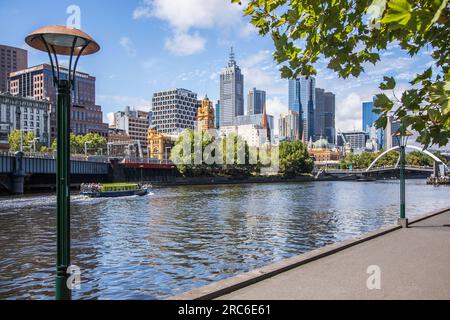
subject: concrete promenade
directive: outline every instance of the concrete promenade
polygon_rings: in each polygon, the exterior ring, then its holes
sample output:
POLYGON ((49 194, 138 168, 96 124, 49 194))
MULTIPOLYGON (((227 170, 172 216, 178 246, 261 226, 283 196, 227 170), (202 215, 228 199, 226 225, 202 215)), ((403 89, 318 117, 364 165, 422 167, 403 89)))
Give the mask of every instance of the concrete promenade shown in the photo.
POLYGON ((292 300, 317 299, 450 299, 450 208, 443 212, 420 221, 413 222, 407 230, 393 226, 382 229, 356 239, 339 243, 279 262, 271 266, 264 267, 233 278, 224 280, 202 288, 198 288, 173 299, 209 299, 213 298, 228 300, 272 300, 281 299, 292 300), (367 281, 372 274, 367 273, 369 266, 379 266, 381 288, 368 290, 367 281))

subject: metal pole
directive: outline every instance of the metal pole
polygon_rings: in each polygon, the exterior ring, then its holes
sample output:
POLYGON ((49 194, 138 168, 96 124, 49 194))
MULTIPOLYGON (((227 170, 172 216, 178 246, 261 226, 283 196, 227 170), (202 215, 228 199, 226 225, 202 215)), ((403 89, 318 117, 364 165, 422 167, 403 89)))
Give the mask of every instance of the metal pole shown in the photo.
POLYGON ((405 146, 402 145, 400 149, 401 154, 400 155, 401 159, 400 160, 400 219, 405 219, 406 215, 405 210, 405 146))
POLYGON ((57 265, 56 288, 56 300, 71 300, 71 292, 67 285, 68 276, 67 270, 70 265, 70 109, 71 101, 70 82, 67 80, 58 80, 57 85, 58 89, 57 100, 57 172, 57 265))

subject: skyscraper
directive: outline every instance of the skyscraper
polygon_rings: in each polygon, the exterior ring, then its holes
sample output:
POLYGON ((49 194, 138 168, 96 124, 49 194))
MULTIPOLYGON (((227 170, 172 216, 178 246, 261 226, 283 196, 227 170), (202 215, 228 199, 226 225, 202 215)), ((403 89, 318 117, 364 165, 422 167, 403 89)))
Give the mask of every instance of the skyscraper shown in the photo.
POLYGON ((306 140, 314 139, 315 131, 314 115, 315 111, 315 77, 299 77, 298 79, 289 79, 289 109, 298 113, 299 117, 298 136, 302 137, 304 132, 305 141, 306 140))
POLYGON ((370 129, 373 125, 378 119, 379 117, 380 116, 373 112, 374 106, 374 101, 369 101, 371 102, 363 102, 362 107, 362 130, 367 133, 369 133, 370 129))
POLYGON ((249 115, 258 114, 262 114, 266 105, 266 92, 261 90, 257 90, 256 88, 251 89, 248 94, 247 105, 247 112, 249 115))
POLYGON ((0 94, 1 92, 5 93, 9 91, 8 85, 8 81, 9 73, 28 68, 28 60, 27 51, 23 49, 2 45, 0 45, 0 94))
POLYGON ((330 92, 325 92, 325 90, 317 87, 315 91, 316 95, 315 128, 315 141, 322 137, 327 139, 328 143, 335 144, 335 139, 336 134, 335 125, 335 95, 330 92))
POLYGON ((219 129, 220 125, 220 101, 217 101, 216 105, 215 106, 215 124, 217 129, 219 129))
MULTIPOLYGON (((367 134, 365 135, 370 135, 371 127, 375 126, 375 122, 379 119, 380 115, 375 113, 373 110, 374 110, 374 103, 376 99, 374 96, 373 101, 369 102, 363 102, 362 107, 362 130, 367 134)), ((384 148, 384 130, 382 129, 377 129, 376 132, 378 145, 378 149, 380 149, 384 148)))
POLYGON ((232 125, 233 118, 244 114, 244 77, 241 72, 241 70, 236 63, 233 48, 231 48, 230 58, 227 67, 222 70, 220 77, 220 127, 232 125))
POLYGON ((288 109, 288 113, 284 114, 284 113, 280 115, 279 122, 278 121, 279 127, 279 133, 280 137, 284 140, 293 141, 297 138, 299 121, 299 117, 297 112, 288 109))

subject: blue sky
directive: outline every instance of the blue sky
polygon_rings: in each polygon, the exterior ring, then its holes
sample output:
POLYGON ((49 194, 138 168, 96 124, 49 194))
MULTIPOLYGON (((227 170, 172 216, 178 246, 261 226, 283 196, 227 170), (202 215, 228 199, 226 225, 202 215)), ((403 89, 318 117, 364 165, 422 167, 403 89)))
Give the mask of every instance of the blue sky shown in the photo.
MULTIPOLYGON (((245 76, 245 92, 254 87, 267 91, 267 111, 276 117, 287 110, 287 81, 280 78, 278 68, 272 59, 273 45, 271 39, 261 37, 242 15, 242 7, 230 4, 230 0, 129 0, 125 1, 49 0, 32 1, 18 0, 12 1, 0 0, 0 43, 28 49, 30 66, 48 61, 46 55, 26 47, 23 40, 27 34, 44 25, 57 24, 64 25, 69 15, 66 11, 71 4, 81 8, 81 28, 95 38, 103 48, 98 54, 80 59, 80 70, 87 72, 97 78, 97 103, 102 105, 106 120, 112 112, 123 109, 127 105, 143 109, 149 109, 153 92, 178 87, 189 89, 203 97, 206 92, 211 99, 219 99, 219 72, 226 65, 231 45, 235 46, 236 58, 245 76)), ((317 86, 336 93, 337 128, 341 130, 361 129, 361 102, 370 100, 378 91, 378 85, 384 75, 395 75, 399 83, 398 93, 408 88, 407 79, 432 63, 427 49, 413 59, 401 52, 398 46, 394 44, 382 56, 382 61, 375 66, 368 65, 362 77, 343 80, 327 69, 323 59, 318 64, 317 86)))

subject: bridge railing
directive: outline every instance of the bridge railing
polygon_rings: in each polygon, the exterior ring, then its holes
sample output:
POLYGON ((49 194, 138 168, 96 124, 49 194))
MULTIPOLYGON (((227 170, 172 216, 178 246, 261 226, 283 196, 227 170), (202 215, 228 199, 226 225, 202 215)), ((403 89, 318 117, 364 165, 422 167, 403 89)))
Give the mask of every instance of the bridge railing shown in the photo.
MULTIPOLYGON (((384 171, 393 170, 397 170, 400 168, 397 166, 381 166, 379 167, 375 167, 367 171, 367 169, 351 169, 353 170, 347 169, 321 169, 325 172, 330 173, 358 173, 371 172, 384 171)), ((418 169, 431 170, 434 168, 427 166, 420 166, 409 165, 405 166, 405 170, 412 169, 418 169)))
POLYGON ((154 158, 125 158, 123 161, 123 163, 131 163, 150 164, 157 164, 172 165, 173 163, 172 161, 168 160, 162 160, 154 158))

